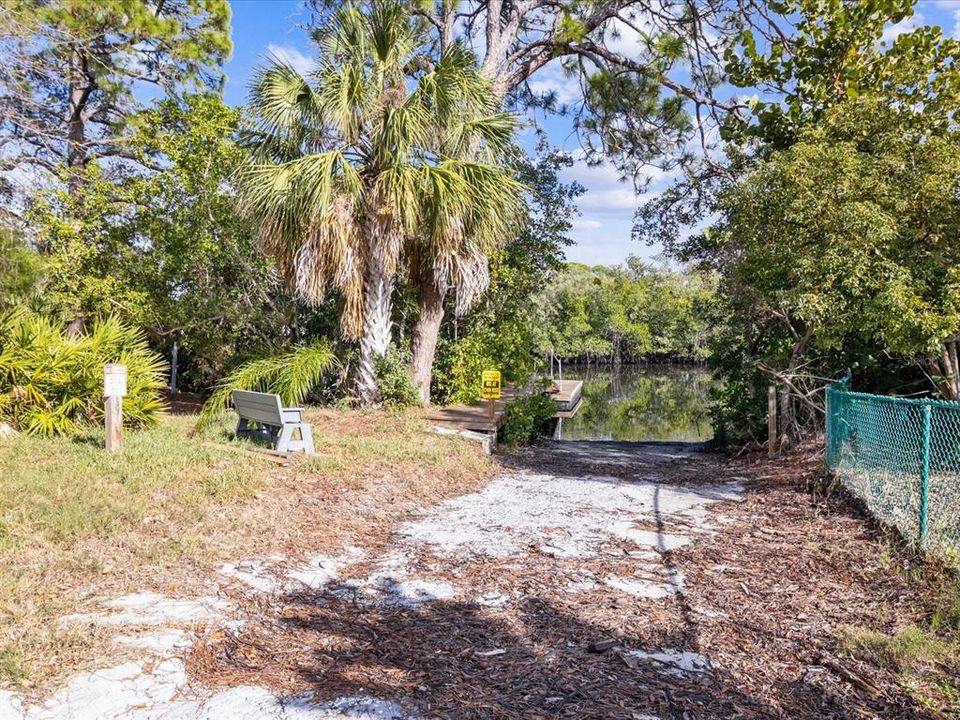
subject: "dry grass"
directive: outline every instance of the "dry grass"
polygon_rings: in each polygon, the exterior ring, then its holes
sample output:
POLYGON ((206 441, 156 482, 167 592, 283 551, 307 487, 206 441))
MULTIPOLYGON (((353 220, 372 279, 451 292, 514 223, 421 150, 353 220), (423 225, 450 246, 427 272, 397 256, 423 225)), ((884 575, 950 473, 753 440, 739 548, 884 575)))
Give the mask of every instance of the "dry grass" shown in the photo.
POLYGON ((380 412, 312 412, 318 456, 281 465, 228 444, 228 422, 201 436, 191 436, 195 417, 169 417, 157 428, 129 434, 124 452, 110 456, 101 450, 98 436, 51 440, 21 437, 0 442, 0 685, 32 688, 43 678, 45 683, 88 663, 104 650, 104 638, 59 627, 55 620, 65 614, 89 608, 99 599, 135 589, 149 589, 170 594, 200 592, 218 563, 277 554, 296 559, 306 554, 338 550, 346 543, 375 542, 403 515, 445 497, 476 488, 488 479, 493 467, 475 445, 459 439, 429 434, 417 418, 380 412))

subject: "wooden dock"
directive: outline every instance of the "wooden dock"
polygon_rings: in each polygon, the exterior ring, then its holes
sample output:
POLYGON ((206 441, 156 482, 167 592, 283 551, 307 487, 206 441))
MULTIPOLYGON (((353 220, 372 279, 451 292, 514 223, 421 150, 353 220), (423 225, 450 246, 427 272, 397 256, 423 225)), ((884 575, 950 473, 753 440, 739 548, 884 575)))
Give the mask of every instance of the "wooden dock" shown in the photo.
POLYGON ((491 417, 490 406, 491 401, 481 401, 478 405, 457 404, 445 406, 432 406, 427 409, 424 417, 429 421, 440 426, 459 431, 468 431, 484 433, 495 433, 502 427, 505 421, 505 412, 506 404, 517 396, 517 392, 515 388, 508 387, 503 389, 501 400, 494 401, 494 411, 491 417))
POLYGON ((561 418, 566 418, 573 417, 579 409, 582 399, 582 394, 583 380, 553 380, 552 383, 555 389, 550 395, 557 404, 557 413, 554 417, 561 418))
MULTIPOLYGON (((494 410, 492 416, 490 410, 490 401, 482 401, 477 405, 458 404, 440 407, 428 407, 423 417, 436 425, 455 431, 466 431, 488 434, 495 433, 504 425, 506 405, 523 392, 511 387, 504 387, 500 400, 494 401, 494 410)), ((555 417, 569 418, 575 415, 581 403, 582 381, 578 380, 554 381, 557 390, 549 394, 557 402, 558 410, 555 417)))

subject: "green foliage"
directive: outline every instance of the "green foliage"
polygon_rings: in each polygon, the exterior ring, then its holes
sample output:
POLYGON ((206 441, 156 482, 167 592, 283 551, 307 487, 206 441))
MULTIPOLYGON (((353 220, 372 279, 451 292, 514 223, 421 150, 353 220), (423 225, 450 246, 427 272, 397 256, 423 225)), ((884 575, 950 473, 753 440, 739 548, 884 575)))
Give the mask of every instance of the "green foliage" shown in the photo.
POLYGON ((960 330, 960 292, 955 239, 960 229, 957 112, 960 102, 960 42, 929 26, 899 34, 892 43, 882 40, 888 25, 909 20, 915 4, 909 0, 872 0, 850 4, 826 0, 769 1, 768 10, 790 19, 788 36, 756 35, 749 29, 725 57, 731 83, 756 90, 750 118, 727 122, 724 172, 707 165, 638 211, 634 234, 662 245, 677 258, 702 262, 721 274, 714 364, 724 382, 715 397, 715 421, 720 435, 742 439, 759 430, 767 384, 780 387, 780 434, 790 439, 822 419, 824 381, 852 367, 862 389, 919 391, 930 379, 947 398, 959 393, 943 348, 960 330), (708 214, 719 219, 704 232, 686 232, 708 214))
POLYGON ((724 272, 723 287, 735 325, 721 367, 729 380, 719 399, 717 427, 739 426, 733 433, 742 435, 757 420, 762 402, 762 386, 773 379, 793 385, 799 411, 816 420, 813 388, 799 390, 809 376, 830 377, 849 367, 877 364, 871 357, 885 352, 901 357, 940 358, 942 345, 960 329, 960 274, 957 269, 955 237, 960 233, 960 134, 946 131, 930 138, 899 126, 898 112, 867 99, 828 111, 821 126, 805 130, 791 147, 775 152, 719 197, 720 220, 702 239, 724 272))
POLYGON ((81 169, 91 154, 114 157, 131 157, 124 137, 127 120, 139 107, 145 86, 156 86, 173 95, 185 87, 214 89, 223 79, 220 66, 232 50, 229 37, 230 9, 227 0, 172 0, 155 4, 141 0, 59 0, 50 3, 33 0, 5 0, 0 19, 0 47, 6 60, 0 68, 0 102, 7 110, 1 147, 7 160, 22 166, 50 170, 65 161, 70 168, 81 169))
POLYGON ((52 187, 35 200, 28 218, 39 243, 50 250, 45 295, 47 307, 67 319, 121 312, 128 320, 145 328, 156 347, 166 350, 175 339, 180 345, 181 386, 205 388, 218 378, 238 353, 262 353, 284 338, 295 336, 294 324, 312 319, 285 296, 271 261, 263 255, 249 225, 236 213, 231 180, 243 154, 234 140, 240 114, 213 95, 191 95, 179 101, 168 99, 130 118, 131 150, 144 164, 159 166, 157 170, 114 175, 92 161, 86 169, 84 183, 72 189, 52 187))
POLYGON ((199 430, 207 427, 230 408, 232 390, 246 390, 278 394, 285 406, 296 406, 302 404, 310 392, 317 389, 326 373, 339 364, 329 342, 319 341, 314 343, 297 347, 287 352, 247 362, 236 369, 221 380, 203 407, 198 423, 199 430))
POLYGON ((434 399, 443 402, 473 402, 479 396, 480 374, 485 369, 500 369, 504 382, 522 385, 528 380, 537 360, 534 353, 539 291, 563 266, 564 247, 570 244, 571 221, 576 212, 575 200, 585 190, 578 183, 561 183, 560 171, 573 163, 570 156, 540 147, 535 157, 526 157, 515 172, 528 191, 527 221, 523 230, 490 258, 491 281, 482 302, 461 320, 453 314, 444 327, 438 346, 433 393, 434 399))
POLYGON ((952 257, 960 221, 956 194, 960 188, 960 135, 948 134, 927 138, 906 134, 884 121, 896 119, 886 108, 859 102, 853 108, 830 115, 824 128, 808 131, 790 149, 774 154, 720 200, 726 220, 715 228, 717 244, 736 248, 738 260, 730 265, 729 283, 752 288, 754 303, 776 308, 815 333, 817 345, 836 348, 852 332, 875 336, 880 345, 898 353, 933 352, 960 327, 960 277, 952 257))
POLYGON ((882 39, 888 26, 909 19, 914 13, 915 0, 864 0, 847 4, 829 0, 770 0, 767 5, 779 15, 796 18, 789 41, 759 42, 750 29, 743 31, 739 48, 727 51, 726 70, 734 86, 753 89, 764 94, 764 101, 755 96, 752 106, 752 122, 746 126, 731 116, 726 129, 727 138, 760 137, 772 147, 785 147, 796 141, 804 128, 821 122, 830 108, 866 96, 877 97, 892 105, 911 108, 911 112, 901 113, 898 118, 905 126, 920 123, 945 130, 953 124, 960 97, 960 40, 943 37, 941 28, 927 25, 898 35, 892 44, 882 39))
POLYGON ((534 370, 535 358, 531 351, 533 339, 530 319, 516 315, 498 316, 492 311, 483 316, 475 313, 469 333, 459 342, 443 341, 439 350, 442 360, 435 379, 435 393, 449 402, 462 402, 471 403, 477 400, 480 394, 481 373, 485 370, 500 369, 503 383, 524 384, 534 370))
POLYGON ((615 361, 654 356, 700 361, 706 356, 708 335, 707 318, 713 299, 715 280, 714 275, 690 269, 678 271, 646 264, 632 256, 625 267, 588 267, 572 263, 539 295, 537 305, 540 311, 540 321, 537 326, 537 348, 540 353, 552 352, 563 357, 585 361, 604 359, 615 361))
POLYGON ((391 408, 402 408, 421 404, 419 396, 411 380, 409 372, 409 357, 391 345, 386 354, 377 357, 375 361, 375 372, 380 395, 380 402, 391 408))
POLYGON ((21 310, 14 310, 0 316, 0 417, 26 433, 38 435, 60 435, 73 432, 86 425, 103 421, 103 365, 109 363, 122 363, 128 368, 128 394, 124 399, 124 421, 135 427, 157 423, 164 406, 161 398, 166 368, 162 358, 150 350, 142 332, 111 316, 95 323, 89 332, 71 338, 51 319, 21 310))
POLYGON ((499 441, 508 447, 532 443, 539 437, 547 422, 556 413, 556 402, 549 396, 536 392, 532 394, 519 397, 507 404, 505 423, 499 434, 499 441))
POLYGON ((0 227, 0 311, 21 304, 36 300, 42 283, 44 268, 44 259, 38 252, 26 246, 18 235, 13 231, 0 227))

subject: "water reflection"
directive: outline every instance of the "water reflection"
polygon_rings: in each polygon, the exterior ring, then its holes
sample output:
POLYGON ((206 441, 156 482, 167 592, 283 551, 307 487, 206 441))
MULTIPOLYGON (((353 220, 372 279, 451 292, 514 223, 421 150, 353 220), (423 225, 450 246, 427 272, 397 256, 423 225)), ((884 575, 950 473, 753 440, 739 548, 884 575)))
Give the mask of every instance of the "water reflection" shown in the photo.
POLYGON ((699 441, 712 439, 712 429, 706 412, 708 391, 712 383, 710 374, 701 367, 641 365, 637 366, 622 366, 619 370, 576 367, 564 368, 563 379, 584 379, 582 406, 574 418, 562 420, 558 438, 565 440, 680 441, 699 441))

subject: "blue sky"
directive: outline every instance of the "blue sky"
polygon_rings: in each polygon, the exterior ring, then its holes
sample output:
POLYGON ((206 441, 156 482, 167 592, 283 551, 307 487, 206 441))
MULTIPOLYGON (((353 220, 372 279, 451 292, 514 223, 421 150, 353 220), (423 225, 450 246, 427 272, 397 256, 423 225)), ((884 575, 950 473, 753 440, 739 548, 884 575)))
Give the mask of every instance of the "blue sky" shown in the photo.
MULTIPOLYGON (((588 189, 578 202, 581 213, 571 234, 576 244, 567 250, 568 260, 590 264, 620 264, 630 253, 650 258, 658 253, 659 248, 649 248, 630 239, 633 213, 643 199, 635 196, 631 185, 619 183, 618 174, 611 166, 590 167, 580 162, 565 172, 565 180, 577 180, 588 189)), ((300 0, 232 0, 234 53, 227 65, 226 100, 235 105, 245 101, 247 83, 252 72, 268 53, 273 53, 304 69, 309 66, 312 50, 306 34, 300 26, 308 19, 300 0)), ((960 38, 960 0, 921 0, 913 17, 887 31, 886 39, 891 40, 899 33, 924 24, 940 24, 946 33, 960 38)), ((551 144, 576 155, 580 146, 567 118, 550 117, 542 123, 551 144)), ((575 88, 559 69, 548 66, 545 72, 535 78, 535 89, 556 91, 559 100, 572 99, 575 88)), ((669 184, 670 176, 660 173, 655 176, 648 192, 655 192, 669 184)), ((520 139, 525 145, 532 146, 534 134, 528 130, 520 139)))

